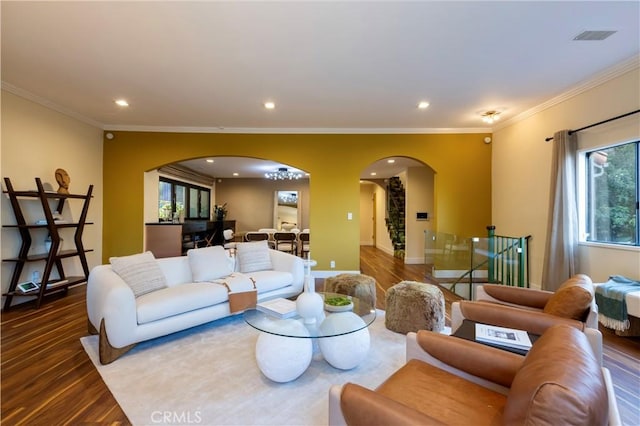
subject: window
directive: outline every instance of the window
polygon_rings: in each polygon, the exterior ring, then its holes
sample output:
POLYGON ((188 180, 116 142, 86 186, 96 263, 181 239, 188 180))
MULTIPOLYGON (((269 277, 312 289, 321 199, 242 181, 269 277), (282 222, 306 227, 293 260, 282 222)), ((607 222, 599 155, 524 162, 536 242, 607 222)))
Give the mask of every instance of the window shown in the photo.
POLYGON ((186 219, 210 219, 210 189, 162 177, 160 177, 159 184, 159 221, 170 221, 183 210, 186 219))
POLYGON ((639 187, 639 159, 640 141, 636 141, 586 152, 584 156, 584 162, 586 182, 585 188, 586 192, 582 198, 585 204, 584 215, 584 222, 585 240, 591 242, 636 246, 640 245, 639 231, 640 233, 638 203, 640 198, 639 187))

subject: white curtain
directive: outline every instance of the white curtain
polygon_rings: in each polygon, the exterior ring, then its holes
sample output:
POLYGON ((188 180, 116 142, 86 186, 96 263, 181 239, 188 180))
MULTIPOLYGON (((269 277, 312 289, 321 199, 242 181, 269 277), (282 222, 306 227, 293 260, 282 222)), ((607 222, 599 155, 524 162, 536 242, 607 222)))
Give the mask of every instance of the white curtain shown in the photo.
POLYGON ((568 130, 564 130, 555 133, 553 139, 553 154, 552 158, 550 199, 547 236, 542 281, 542 288, 554 292, 567 279, 576 273, 577 267, 578 223, 576 185, 576 163, 577 137, 576 132, 570 135, 568 130))

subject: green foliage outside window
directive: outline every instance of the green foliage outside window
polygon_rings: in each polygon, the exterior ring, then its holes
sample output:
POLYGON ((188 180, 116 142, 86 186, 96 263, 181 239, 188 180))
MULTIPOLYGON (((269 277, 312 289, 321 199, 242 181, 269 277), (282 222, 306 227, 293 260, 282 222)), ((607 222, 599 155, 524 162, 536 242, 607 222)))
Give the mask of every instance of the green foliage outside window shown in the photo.
POLYGON ((593 241, 638 245, 638 212, 637 208, 638 194, 638 141, 592 152, 587 155, 587 159, 590 172, 589 177, 589 188, 590 208, 588 213, 590 222, 589 236, 588 240, 593 241))

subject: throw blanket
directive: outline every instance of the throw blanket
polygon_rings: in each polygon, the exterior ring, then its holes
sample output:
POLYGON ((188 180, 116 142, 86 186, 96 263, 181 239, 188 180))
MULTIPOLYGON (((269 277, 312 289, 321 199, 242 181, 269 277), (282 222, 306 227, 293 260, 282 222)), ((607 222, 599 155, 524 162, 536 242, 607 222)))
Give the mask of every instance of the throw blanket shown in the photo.
POLYGON ((605 327, 620 331, 625 331, 631 326, 628 317, 625 297, 627 293, 635 291, 640 291, 640 281, 636 281, 620 276, 611 276, 606 283, 597 286, 595 293, 599 314, 599 320, 605 327))

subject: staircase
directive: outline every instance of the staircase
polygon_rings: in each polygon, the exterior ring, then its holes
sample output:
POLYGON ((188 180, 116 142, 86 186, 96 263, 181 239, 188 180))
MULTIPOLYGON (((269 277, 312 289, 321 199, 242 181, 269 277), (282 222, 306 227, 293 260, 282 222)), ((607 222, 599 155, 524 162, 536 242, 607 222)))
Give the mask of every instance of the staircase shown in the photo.
POLYGON ((405 253, 405 190, 399 177, 391 177, 388 181, 386 193, 387 195, 387 216, 385 219, 386 226, 394 249, 394 256, 398 258, 404 259, 405 253))

